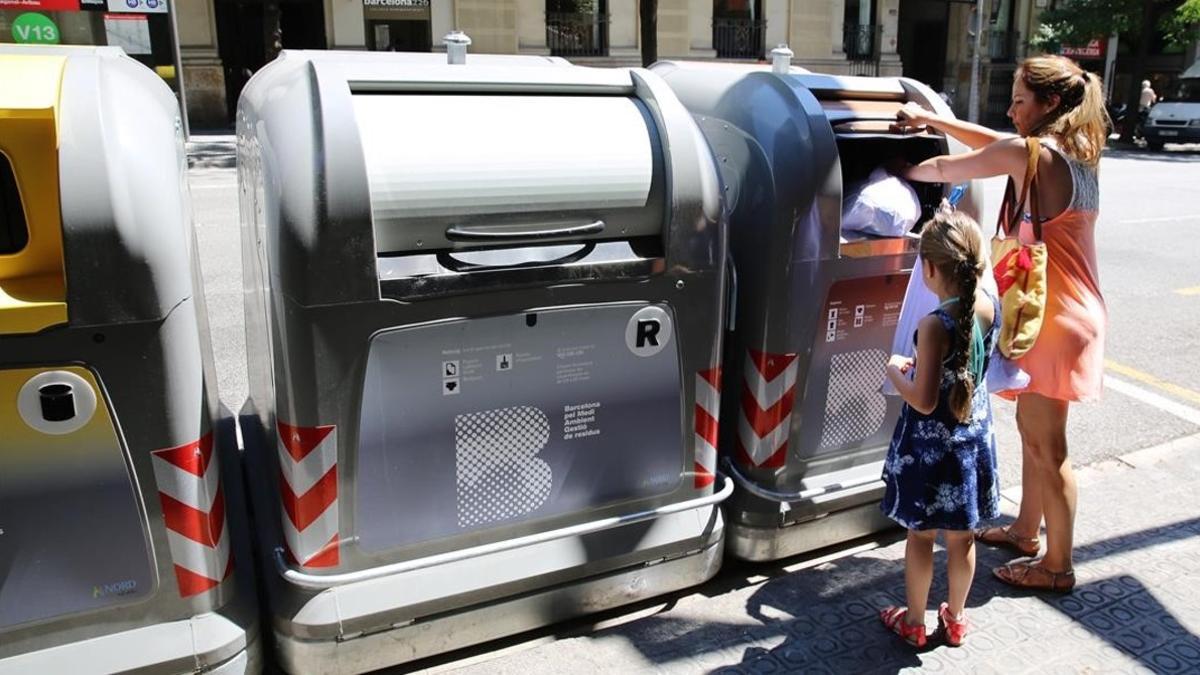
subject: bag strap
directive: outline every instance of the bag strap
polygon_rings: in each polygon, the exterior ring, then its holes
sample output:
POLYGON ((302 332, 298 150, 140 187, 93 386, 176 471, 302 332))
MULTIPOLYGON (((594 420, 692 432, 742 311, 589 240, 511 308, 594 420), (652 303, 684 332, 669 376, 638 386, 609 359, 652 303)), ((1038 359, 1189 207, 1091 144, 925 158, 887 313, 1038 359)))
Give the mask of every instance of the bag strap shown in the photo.
POLYGON ((1002 229, 1007 237, 1019 226, 1027 200, 1032 214, 1032 221, 1036 239, 1040 241, 1042 237, 1042 226, 1039 215, 1037 181, 1038 160, 1040 155, 1040 140, 1036 137, 1027 137, 1025 141, 1027 150, 1027 164, 1019 199, 1014 199, 1015 184, 1011 177, 1008 180, 996 232, 998 237, 1002 229))

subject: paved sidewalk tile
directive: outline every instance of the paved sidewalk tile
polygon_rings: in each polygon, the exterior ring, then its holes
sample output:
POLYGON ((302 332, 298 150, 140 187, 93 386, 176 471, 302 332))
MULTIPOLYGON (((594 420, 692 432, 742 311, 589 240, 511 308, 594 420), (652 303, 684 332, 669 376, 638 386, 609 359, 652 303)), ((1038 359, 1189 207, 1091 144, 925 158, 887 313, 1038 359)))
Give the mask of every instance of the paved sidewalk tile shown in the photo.
MULTIPOLYGON (((571 673, 626 672, 759 674, 792 673, 1111 673, 1200 673, 1200 449, 1200 443, 1174 443, 1168 452, 1140 453, 1129 462, 1112 462, 1082 470, 1077 525, 1077 588, 1069 595, 1037 595, 1005 587, 992 577, 989 569, 1009 560, 1005 552, 980 546, 976 581, 968 603, 968 616, 977 628, 962 648, 952 649, 931 640, 931 648, 917 653, 881 627, 875 614, 881 606, 903 602, 903 540, 786 574, 779 567, 738 567, 745 579, 768 578, 764 581, 737 583, 723 577, 719 591, 705 590, 678 598, 663 611, 595 632, 519 649, 457 669, 451 662, 436 669, 458 673, 571 673)), ((938 570, 930 605, 935 608, 945 591, 943 550, 934 556, 938 570)), ((926 618, 931 630, 937 623, 931 608, 926 618)))

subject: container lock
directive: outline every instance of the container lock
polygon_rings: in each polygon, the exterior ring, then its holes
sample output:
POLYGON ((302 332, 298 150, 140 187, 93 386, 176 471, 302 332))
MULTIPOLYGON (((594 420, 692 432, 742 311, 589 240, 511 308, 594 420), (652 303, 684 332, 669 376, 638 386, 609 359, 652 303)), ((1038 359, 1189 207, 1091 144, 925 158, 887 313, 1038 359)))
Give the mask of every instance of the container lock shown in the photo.
POLYGON ((69 384, 55 383, 39 387, 39 399, 43 419, 49 422, 61 422, 69 420, 74 417, 76 413, 73 390, 69 384))
POLYGON ((37 432, 53 435, 71 434, 83 428, 91 421, 101 403, 96 385, 81 377, 87 374, 76 367, 71 370, 50 370, 36 371, 21 387, 17 396, 17 412, 26 425, 37 432))
POLYGON ((458 30, 454 30, 443 37, 443 43, 447 49, 447 63, 453 65, 463 65, 466 61, 467 48, 472 42, 471 38, 466 34, 458 30))
POLYGON ((786 43, 781 43, 776 48, 772 49, 770 53, 772 61, 772 72, 779 75, 785 75, 790 72, 791 60, 795 53, 788 47, 786 43))

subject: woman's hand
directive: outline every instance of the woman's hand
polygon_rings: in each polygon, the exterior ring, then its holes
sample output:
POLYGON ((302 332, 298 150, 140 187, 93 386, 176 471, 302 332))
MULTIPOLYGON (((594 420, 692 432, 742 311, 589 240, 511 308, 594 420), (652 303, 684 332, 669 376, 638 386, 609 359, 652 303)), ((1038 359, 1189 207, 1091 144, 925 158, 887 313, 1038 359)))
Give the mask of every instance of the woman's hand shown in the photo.
POLYGON ((939 118, 937 114, 930 111, 913 102, 908 102, 901 109, 897 111, 897 123, 903 127, 920 127, 930 125, 939 118))
POLYGON ((906 178, 913 165, 902 157, 897 156, 892 158, 884 164, 884 169, 890 174, 902 178, 906 178))

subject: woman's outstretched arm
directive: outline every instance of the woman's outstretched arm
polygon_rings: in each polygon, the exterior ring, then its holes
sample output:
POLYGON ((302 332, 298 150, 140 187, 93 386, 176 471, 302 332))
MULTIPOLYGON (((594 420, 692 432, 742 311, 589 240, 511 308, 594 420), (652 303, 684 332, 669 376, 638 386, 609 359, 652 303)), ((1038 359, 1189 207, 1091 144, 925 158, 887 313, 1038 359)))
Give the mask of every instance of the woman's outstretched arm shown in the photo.
POLYGON ((996 131, 984 126, 933 113, 917 104, 910 101, 897 114, 898 123, 904 126, 929 126, 955 138, 972 149, 979 149, 1001 139, 1015 137, 1015 134, 996 131))
POLYGON ((1026 144, 1018 137, 1014 136, 963 154, 938 156, 926 160, 917 165, 905 165, 892 171, 908 181, 938 183, 958 183, 974 179, 1005 175, 1011 176, 1019 184, 1024 176, 1027 159, 1026 144))

